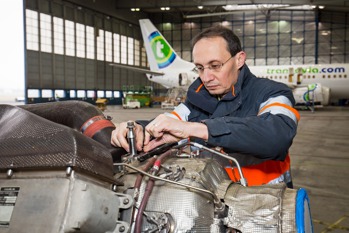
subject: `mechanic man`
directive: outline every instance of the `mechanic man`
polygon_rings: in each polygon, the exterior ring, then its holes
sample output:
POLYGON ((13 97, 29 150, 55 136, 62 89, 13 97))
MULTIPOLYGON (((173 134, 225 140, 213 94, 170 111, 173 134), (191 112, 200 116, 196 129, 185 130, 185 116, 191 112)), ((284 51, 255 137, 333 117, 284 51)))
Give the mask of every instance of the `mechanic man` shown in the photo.
MULTIPOLYGON (((258 78, 253 75, 245 63, 246 53, 242 50, 239 38, 229 29, 222 27, 213 27, 203 31, 194 38, 192 42, 193 48, 192 52, 196 70, 200 78, 195 80, 188 89, 186 101, 175 108, 173 112, 160 115, 145 125, 136 124, 135 129, 137 149, 148 151, 162 144, 181 140, 187 138, 210 147, 221 147, 225 152, 237 159, 242 167, 243 172, 250 186, 271 183, 285 182, 288 187, 292 187, 292 183, 290 171, 290 164, 289 149, 296 134, 299 113, 293 107, 295 101, 291 90, 284 84, 263 78, 258 78)), ((126 121, 116 126, 112 134, 111 144, 130 150, 126 138, 127 132, 126 121)), ((230 161, 227 160, 224 165, 229 176, 234 182, 240 178, 236 168, 232 167, 230 161)))

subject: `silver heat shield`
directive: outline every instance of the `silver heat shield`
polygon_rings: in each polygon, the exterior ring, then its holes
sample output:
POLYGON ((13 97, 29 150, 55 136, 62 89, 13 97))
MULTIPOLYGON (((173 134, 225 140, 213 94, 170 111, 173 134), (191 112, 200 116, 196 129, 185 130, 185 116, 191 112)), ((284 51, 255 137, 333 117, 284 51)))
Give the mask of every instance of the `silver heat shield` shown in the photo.
POLYGON ((226 225, 232 228, 237 229, 244 233, 261 233, 295 232, 295 202, 297 194, 297 190, 292 189, 288 189, 284 183, 279 184, 245 187, 235 184, 230 186, 225 196, 225 202, 229 207, 228 215, 225 220, 226 225))
MULTIPOLYGON (((158 180, 156 181, 149 200, 146 207, 145 214, 150 217, 157 218, 162 214, 166 214, 171 216, 173 221, 173 228, 171 232, 201 232, 199 233, 211 232, 210 228, 214 218, 214 209, 213 198, 208 194, 186 188, 158 180)), ((227 188, 231 181, 227 179, 227 175, 224 170, 215 160, 203 159, 189 159, 171 158, 163 165, 170 167, 178 166, 185 169, 185 174, 183 178, 180 182, 188 185, 213 191, 219 196, 223 196, 227 188)), ((132 188, 134 183, 135 174, 128 174, 122 178, 126 186, 132 188)), ((155 226, 144 217, 142 227, 142 231, 146 232, 156 228, 155 226)), ((145 191, 147 179, 144 180, 140 188, 140 197, 137 205, 138 207, 145 191)))
MULTIPOLYGON (((172 223, 172 227, 163 232, 225 232, 229 229, 234 229, 244 233, 261 233, 296 232, 295 211, 297 190, 288 189, 284 183, 269 185, 245 187, 237 183, 232 183, 228 178, 223 168, 216 160, 208 159, 189 158, 185 159, 181 158, 171 158, 162 165, 168 167, 180 167, 185 169, 185 176, 178 182, 192 186, 208 190, 212 192, 223 201, 226 207, 226 212, 220 217, 215 216, 215 208, 212 195, 159 180, 156 181, 145 210, 142 225, 142 232, 161 232, 163 231, 156 231, 157 227, 155 222, 163 216, 170 216, 166 221, 172 223)), ((121 178, 125 184, 123 192, 133 195, 133 187, 135 178, 138 173, 129 173, 121 178)), ((144 195, 148 177, 144 177, 139 192, 139 198, 136 204, 137 209, 141 202, 144 195)))

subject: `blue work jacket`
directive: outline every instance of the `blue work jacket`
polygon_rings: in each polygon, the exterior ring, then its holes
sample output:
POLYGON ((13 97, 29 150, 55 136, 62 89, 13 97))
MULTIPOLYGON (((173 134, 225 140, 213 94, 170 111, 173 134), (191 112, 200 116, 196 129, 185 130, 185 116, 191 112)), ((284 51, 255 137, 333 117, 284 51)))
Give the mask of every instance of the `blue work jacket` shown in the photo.
POLYGON ((199 78, 189 87, 185 104, 190 110, 188 121, 193 122, 201 122, 207 125, 209 134, 209 139, 205 142, 201 139, 191 139, 200 143, 205 143, 209 146, 217 146, 222 147, 224 151, 238 160, 242 166, 257 164, 267 160, 284 160, 296 134, 297 124, 294 120, 280 111, 280 114, 276 111, 259 114, 263 103, 274 97, 283 96, 289 100, 292 108, 295 102, 292 92, 285 84, 262 78, 258 78, 251 73, 247 65, 244 65, 239 73, 238 80, 231 91, 219 100, 210 94, 204 86, 199 78))

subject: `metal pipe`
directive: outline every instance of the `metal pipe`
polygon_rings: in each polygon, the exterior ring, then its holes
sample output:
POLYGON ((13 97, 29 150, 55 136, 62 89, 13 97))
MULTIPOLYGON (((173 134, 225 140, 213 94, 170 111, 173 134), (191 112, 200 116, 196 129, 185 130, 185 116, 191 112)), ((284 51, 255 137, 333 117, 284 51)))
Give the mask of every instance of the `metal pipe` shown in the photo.
POLYGON ((203 149, 210 152, 225 158, 234 161, 234 162, 236 165, 237 166, 240 177, 240 181, 241 185, 245 186, 246 188, 247 184, 247 181, 243 175, 243 173, 239 163, 236 159, 226 154, 221 153, 217 151, 204 146, 198 143, 194 142, 189 142, 189 144, 196 147, 200 149, 203 149))
POLYGON ((134 157, 137 155, 136 140, 135 136, 134 131, 135 126, 133 121, 128 121, 127 124, 128 131, 127 136, 128 141, 130 150, 130 155, 134 157))
POLYGON ((190 189, 201 192, 206 193, 212 196, 214 200, 214 203, 216 207, 217 208, 221 209, 224 205, 216 195, 216 194, 208 190, 203 189, 185 184, 170 180, 166 179, 156 176, 152 175, 141 170, 133 166, 126 163, 114 163, 114 166, 125 166, 142 174, 154 179, 159 180, 170 183, 176 185, 188 188, 189 189, 190 189))
MULTIPOLYGON (((143 213, 145 209, 153 189, 155 183, 155 179, 150 178, 147 183, 145 190, 144 195, 140 204, 137 215, 135 225, 135 233, 139 233, 141 232, 142 220, 143 213)), ((152 168, 150 172, 151 172, 152 175, 156 176, 158 173, 160 169, 162 161, 169 156, 173 154, 176 150, 171 149, 167 151, 159 156, 154 163, 152 168)))

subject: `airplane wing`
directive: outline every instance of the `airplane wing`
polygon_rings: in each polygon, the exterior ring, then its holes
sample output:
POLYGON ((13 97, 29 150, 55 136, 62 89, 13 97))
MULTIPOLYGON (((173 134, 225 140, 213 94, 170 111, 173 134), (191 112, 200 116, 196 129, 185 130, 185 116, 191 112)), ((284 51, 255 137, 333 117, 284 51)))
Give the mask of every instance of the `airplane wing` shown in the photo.
POLYGON ((285 83, 289 88, 293 89, 297 87, 299 85, 297 85, 290 83, 285 83))
POLYGON ((289 83, 285 83, 289 88, 293 89, 303 87, 308 87, 308 84, 297 84, 289 83))
POLYGON ((146 74, 150 74, 156 76, 161 76, 165 74, 162 72, 153 71, 146 69, 144 69, 132 66, 127 65, 123 65, 115 63, 112 63, 109 65, 114 66, 120 68, 122 68, 132 70, 136 72, 144 73, 146 74))

